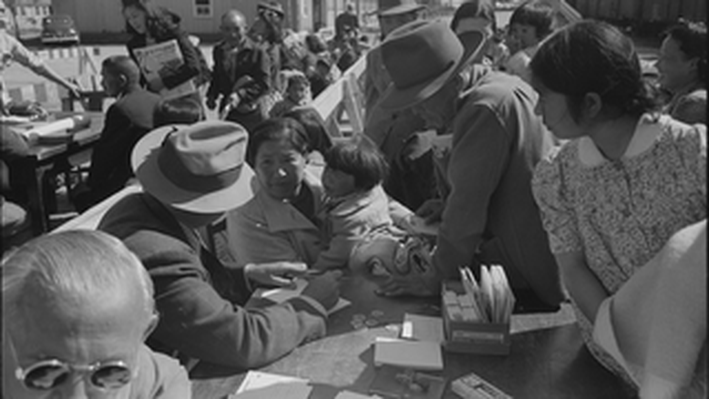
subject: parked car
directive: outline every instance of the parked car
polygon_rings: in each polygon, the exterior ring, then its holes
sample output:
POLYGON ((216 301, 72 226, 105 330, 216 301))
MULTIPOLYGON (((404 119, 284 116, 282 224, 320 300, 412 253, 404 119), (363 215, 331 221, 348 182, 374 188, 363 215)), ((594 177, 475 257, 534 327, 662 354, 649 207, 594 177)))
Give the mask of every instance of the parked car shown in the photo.
POLYGON ((78 44, 80 40, 78 31, 71 16, 67 15, 51 15, 44 18, 42 22, 42 27, 41 40, 43 44, 57 44, 61 43, 78 44))

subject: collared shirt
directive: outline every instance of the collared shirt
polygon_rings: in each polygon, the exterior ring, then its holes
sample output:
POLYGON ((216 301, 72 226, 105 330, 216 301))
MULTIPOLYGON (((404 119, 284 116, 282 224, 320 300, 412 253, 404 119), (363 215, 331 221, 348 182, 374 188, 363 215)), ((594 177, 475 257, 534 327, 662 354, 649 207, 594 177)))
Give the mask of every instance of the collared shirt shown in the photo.
POLYGON ((4 111, 5 105, 9 103, 10 99, 3 77, 5 70, 15 61, 39 74, 43 71, 44 64, 42 60, 20 43, 16 38, 12 36, 3 29, 0 29, 0 111, 4 111))

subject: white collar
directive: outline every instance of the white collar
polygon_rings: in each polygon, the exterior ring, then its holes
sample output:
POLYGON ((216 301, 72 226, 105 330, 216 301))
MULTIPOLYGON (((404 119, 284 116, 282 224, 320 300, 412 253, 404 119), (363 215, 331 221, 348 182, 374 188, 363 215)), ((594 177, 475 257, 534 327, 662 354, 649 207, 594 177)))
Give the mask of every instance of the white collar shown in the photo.
MULTIPOLYGON (((621 159, 628 159, 636 156, 650 149, 662 132, 662 128, 665 124, 667 116, 663 115, 658 118, 654 115, 650 114, 645 114, 639 120, 629 144, 621 159)), ((608 161, 598 148, 590 137, 586 136, 579 139, 577 148, 579 160, 583 166, 592 167, 598 166, 608 161)))

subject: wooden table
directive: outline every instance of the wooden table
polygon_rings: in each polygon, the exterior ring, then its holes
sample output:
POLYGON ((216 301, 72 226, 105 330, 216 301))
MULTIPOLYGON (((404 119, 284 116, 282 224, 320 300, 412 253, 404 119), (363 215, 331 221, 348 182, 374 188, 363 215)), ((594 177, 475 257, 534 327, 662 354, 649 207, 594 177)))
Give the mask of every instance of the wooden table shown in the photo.
MULTIPOLYGON (((90 125, 86 128, 74 133, 72 141, 64 144, 50 145, 33 144, 30 148, 30 154, 22 159, 18 160, 16 164, 25 184, 28 211, 31 216, 33 233, 37 235, 45 233, 48 229, 48 208, 47 203, 48 199, 54 198, 54 193, 44 193, 43 181, 45 173, 57 165, 67 166, 69 157, 91 149, 99 138, 103 128, 104 120, 104 114, 100 112, 83 113, 91 119, 90 125)), ((54 115, 56 119, 78 114, 76 113, 59 113, 54 115)))
MULTIPOLYGON (((630 398, 634 395, 623 383, 595 361, 583 344, 570 305, 564 304, 558 313, 515 315, 511 323, 512 337, 511 353, 506 356, 467 355, 446 353, 444 357, 445 369, 441 374, 449 381, 473 371, 515 398, 630 398)), ((372 343, 377 336, 397 336, 405 312, 434 315, 441 314, 436 302, 418 298, 392 299, 379 297, 373 293, 374 285, 359 278, 345 277, 342 286, 342 296, 351 300, 353 305, 333 315, 328 323, 328 335, 323 339, 301 346, 285 357, 260 370, 275 373, 296 376, 310 380, 314 388, 310 398, 333 398, 342 389, 365 394, 375 374, 372 343), (376 326, 355 330, 351 323, 354 314, 362 314, 377 322, 376 326), (372 317, 373 310, 384 312, 382 317, 372 317)), ((244 370, 237 370, 201 363, 190 372, 193 382, 193 397, 201 399, 222 399, 237 389, 244 377, 244 370)), ((447 387, 444 398, 458 398, 447 387)))

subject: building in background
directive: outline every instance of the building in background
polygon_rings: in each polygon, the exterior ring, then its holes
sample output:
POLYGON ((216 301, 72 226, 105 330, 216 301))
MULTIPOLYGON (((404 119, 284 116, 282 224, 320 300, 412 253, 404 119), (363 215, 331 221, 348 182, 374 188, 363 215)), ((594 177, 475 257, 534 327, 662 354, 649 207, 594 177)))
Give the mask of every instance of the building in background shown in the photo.
MULTIPOLYGON (((156 3, 167 7, 182 18, 182 27, 188 32, 199 36, 217 34, 220 16, 229 9, 239 9, 251 23, 255 17, 258 0, 155 0, 156 3)), ((272 0, 281 4, 286 14, 286 26, 296 31, 314 31, 324 26, 334 26, 335 17, 344 10, 347 3, 352 3, 361 16, 377 9, 377 0, 272 0)), ((44 0, 51 3, 54 13, 71 15, 82 34, 118 33, 125 31, 125 25, 121 12, 121 0, 44 0)))
POLYGON ((42 21, 44 17, 51 14, 52 4, 52 0, 2 0, 12 14, 12 19, 13 29, 8 29, 19 38, 24 40, 38 38, 42 30, 42 21))

